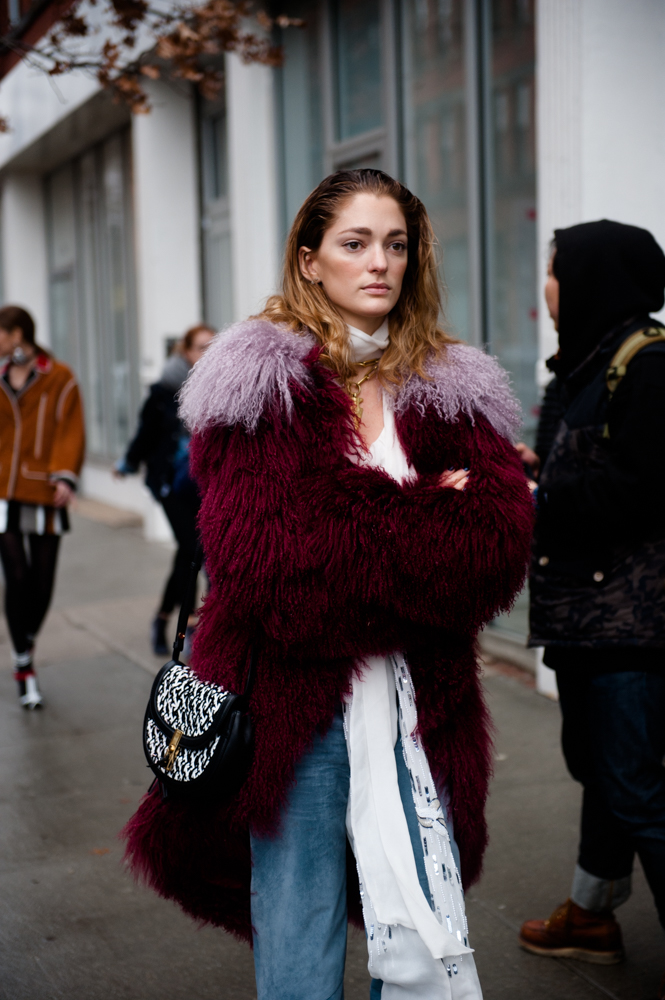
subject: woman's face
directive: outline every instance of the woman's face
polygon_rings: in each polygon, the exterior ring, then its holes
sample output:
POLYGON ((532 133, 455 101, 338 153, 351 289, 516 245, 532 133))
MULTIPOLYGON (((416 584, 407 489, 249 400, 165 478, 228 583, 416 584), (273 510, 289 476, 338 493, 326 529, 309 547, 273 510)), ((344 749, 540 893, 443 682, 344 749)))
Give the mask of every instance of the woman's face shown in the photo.
POLYGON ((558 330, 559 310, 559 293, 560 289, 559 282, 553 271, 553 263, 555 254, 552 254, 548 264, 547 277, 544 289, 545 300, 550 316, 554 323, 555 329, 558 330))
POLYGON ((189 365, 193 366, 202 356, 214 337, 211 331, 203 330, 197 333, 193 338, 191 347, 187 350, 185 350, 184 355, 189 365))
POLYGON ((11 355, 15 348, 21 344, 23 339, 22 331, 18 326, 12 330, 7 330, 0 327, 0 357, 7 357, 11 355))
POLYGON ((314 252, 303 246, 298 252, 302 275, 308 280, 320 283, 346 323, 370 335, 376 331, 398 301, 407 264, 407 240, 406 223, 402 210, 393 198, 360 192, 348 200, 324 235, 319 249, 314 252))

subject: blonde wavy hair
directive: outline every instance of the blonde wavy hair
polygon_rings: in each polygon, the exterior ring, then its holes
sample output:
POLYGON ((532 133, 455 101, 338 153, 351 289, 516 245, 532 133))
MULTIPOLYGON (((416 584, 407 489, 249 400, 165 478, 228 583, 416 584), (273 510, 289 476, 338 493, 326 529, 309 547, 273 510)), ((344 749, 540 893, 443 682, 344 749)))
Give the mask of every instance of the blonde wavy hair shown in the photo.
POLYGON ((322 357, 344 381, 356 374, 351 359, 346 324, 320 284, 311 284, 301 273, 298 256, 301 246, 313 251, 319 250, 324 235, 348 200, 360 192, 394 198, 404 214, 407 232, 408 260, 400 297, 389 315, 390 344, 381 358, 378 373, 383 382, 399 385, 414 372, 427 379, 426 362, 433 354, 442 354, 447 344, 456 342, 440 325, 442 310, 442 292, 437 259, 437 242, 424 204, 403 185, 380 170, 365 168, 335 172, 323 180, 304 202, 294 221, 286 243, 281 294, 274 295, 268 300, 262 317, 285 325, 298 334, 310 330, 325 349, 322 357))

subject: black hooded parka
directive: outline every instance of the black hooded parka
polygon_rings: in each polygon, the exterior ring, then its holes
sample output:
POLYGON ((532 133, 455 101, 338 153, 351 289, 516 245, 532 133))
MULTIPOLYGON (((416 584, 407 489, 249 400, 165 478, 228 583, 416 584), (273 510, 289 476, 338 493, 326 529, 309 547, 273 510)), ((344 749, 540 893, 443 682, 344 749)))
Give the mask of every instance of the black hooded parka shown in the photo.
POLYGON ((545 662, 557 667, 556 649, 603 649, 602 659, 620 670, 629 658, 633 669, 645 665, 665 668, 665 343, 658 341, 641 350, 631 362, 611 401, 605 375, 615 353, 626 338, 641 328, 662 325, 648 316, 663 307, 665 282, 665 255, 648 231, 606 220, 556 231, 556 252, 552 266, 560 285, 559 353, 548 363, 556 375, 546 390, 536 446, 541 462, 537 522, 530 578, 531 608, 529 645, 547 647, 545 662))

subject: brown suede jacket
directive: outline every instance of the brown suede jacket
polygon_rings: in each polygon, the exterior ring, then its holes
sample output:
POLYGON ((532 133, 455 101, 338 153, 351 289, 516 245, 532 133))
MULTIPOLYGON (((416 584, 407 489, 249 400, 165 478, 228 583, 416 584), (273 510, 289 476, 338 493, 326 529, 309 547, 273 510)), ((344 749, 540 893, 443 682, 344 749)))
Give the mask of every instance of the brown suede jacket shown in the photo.
POLYGON ((52 505, 56 480, 64 479, 76 486, 84 457, 85 439, 82 405, 76 378, 69 368, 40 349, 34 367, 33 373, 20 391, 14 392, 5 377, 9 365, 0 370, 0 499, 13 499, 30 504, 52 505))

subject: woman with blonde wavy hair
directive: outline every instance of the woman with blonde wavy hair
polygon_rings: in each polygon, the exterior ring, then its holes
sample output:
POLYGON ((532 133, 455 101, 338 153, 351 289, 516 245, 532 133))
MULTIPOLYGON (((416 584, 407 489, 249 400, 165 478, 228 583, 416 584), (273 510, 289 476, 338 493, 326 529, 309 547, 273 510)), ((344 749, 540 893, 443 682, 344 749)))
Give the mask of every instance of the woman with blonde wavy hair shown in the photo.
POLYGON ((366 928, 372 998, 403 1000, 481 997, 461 891, 479 876, 486 835, 483 813, 490 765, 488 720, 479 684, 474 642, 479 628, 510 603, 522 584, 529 548, 531 501, 513 441, 519 410, 494 359, 449 337, 441 326, 436 244, 424 205, 401 184, 378 170, 363 169, 333 173, 308 197, 295 219, 286 248, 282 293, 270 299, 264 312, 221 333, 187 379, 180 412, 192 431, 193 466, 202 495, 201 530, 211 587, 194 645, 192 665, 199 678, 242 691, 249 645, 259 639, 259 656, 251 700, 255 747, 252 769, 233 800, 192 807, 150 793, 127 828, 129 860, 162 895, 175 899, 194 917, 223 927, 253 943, 258 1000, 340 1000, 343 996, 347 917, 366 928))

